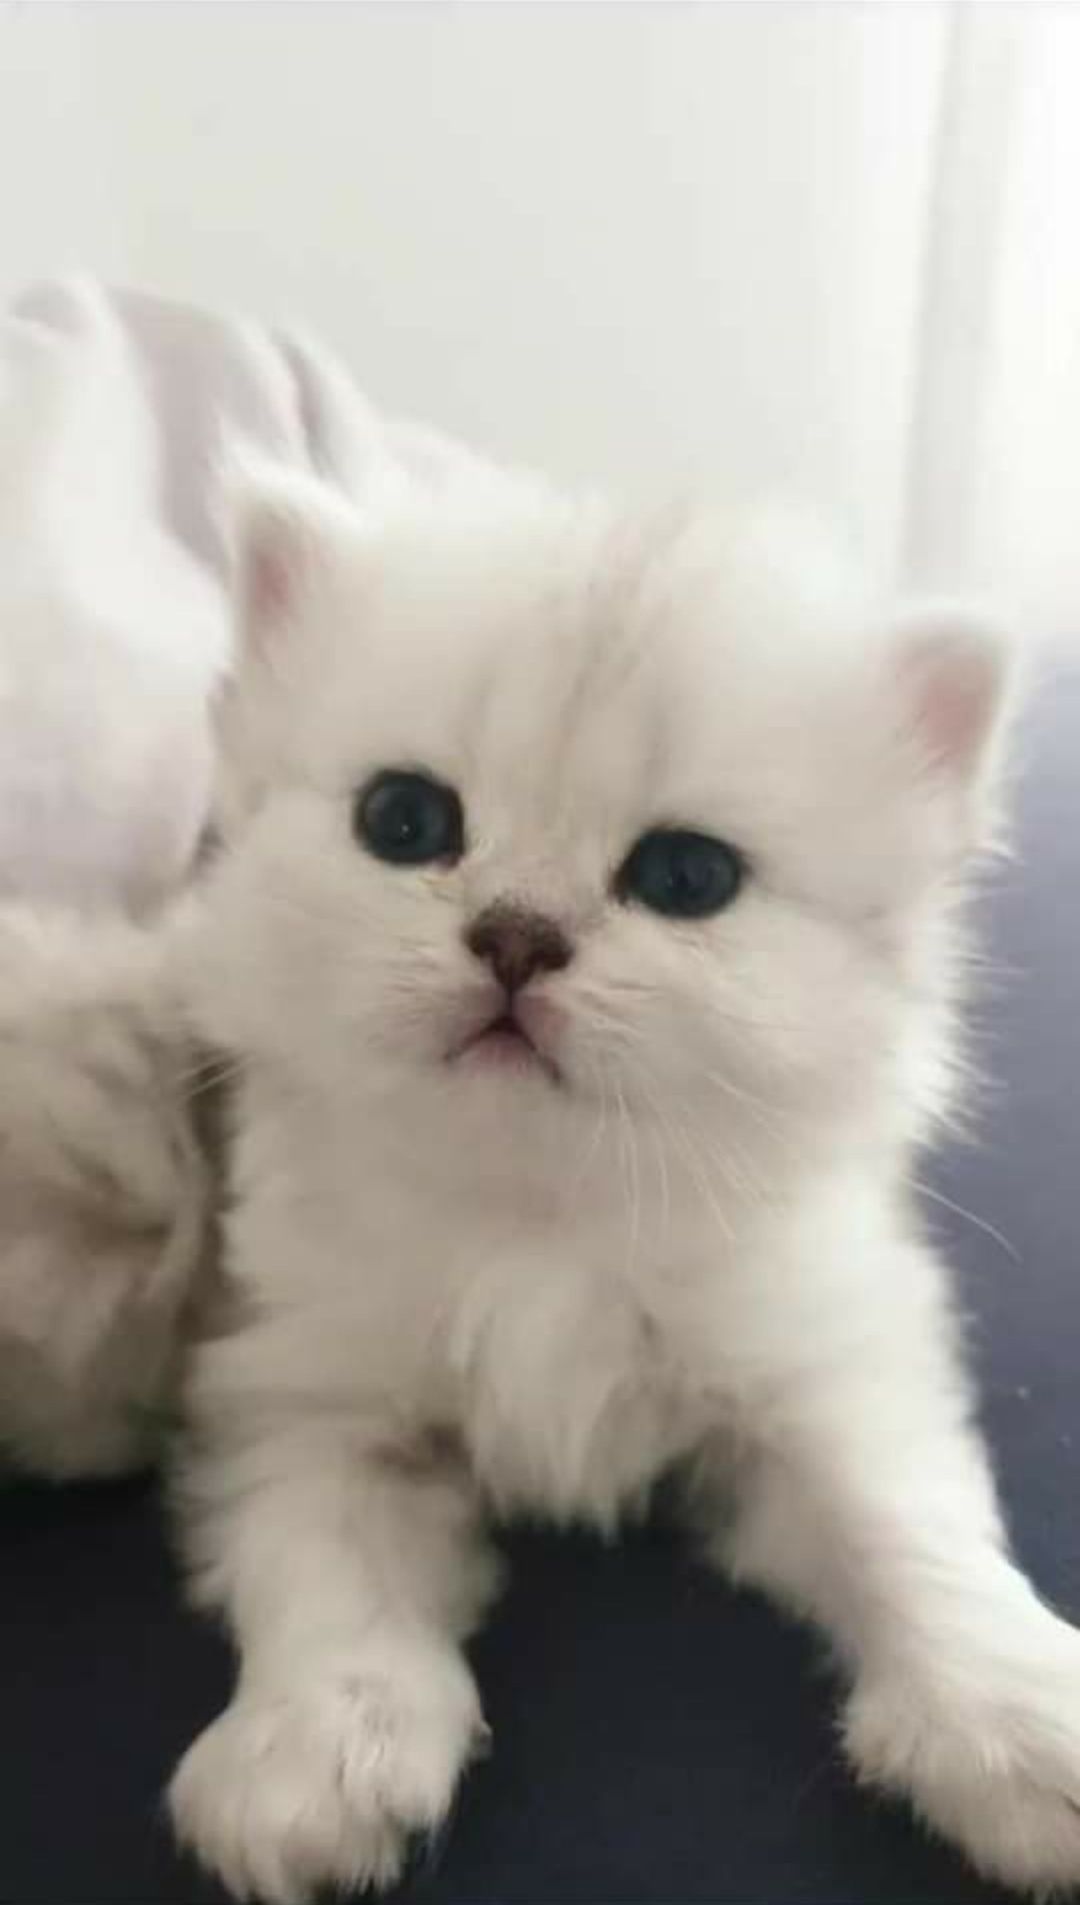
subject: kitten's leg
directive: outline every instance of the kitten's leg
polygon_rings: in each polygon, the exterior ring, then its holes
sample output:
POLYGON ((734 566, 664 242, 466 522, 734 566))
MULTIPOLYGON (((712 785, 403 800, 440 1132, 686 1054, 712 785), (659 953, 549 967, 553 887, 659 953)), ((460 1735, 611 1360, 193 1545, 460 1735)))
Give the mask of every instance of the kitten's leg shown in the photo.
POLYGON ((740 1578, 764 1587, 824 1627, 837 1643, 853 1680, 844 1718, 845 1746, 861 1778, 909 1798, 925 1821, 959 1843, 987 1876, 1039 1891, 1080 1882, 1080 1633, 1048 1611, 1008 1556, 985 1452, 974 1426, 939 1266, 921 1251, 898 1249, 845 1289, 842 1303, 782 1332, 769 1386, 746 1413, 744 1454, 736 1466, 736 1515, 724 1530, 719 1512, 720 1462, 702 1459, 703 1500, 712 1504, 711 1549, 740 1578))
POLYGON ((347 1889, 389 1883, 400 1868, 410 1832, 434 1829, 447 1812, 461 1770, 484 1732, 476 1690, 458 1645, 496 1583, 493 1562, 480 1537, 475 1500, 464 1473, 452 1460, 382 1441, 369 1422, 314 1411, 254 1427, 246 1437, 212 1441, 188 1474, 192 1539, 203 1597, 225 1607, 242 1656, 234 1701, 187 1751, 169 1795, 179 1836, 236 1893, 291 1905, 325 1884, 347 1889))

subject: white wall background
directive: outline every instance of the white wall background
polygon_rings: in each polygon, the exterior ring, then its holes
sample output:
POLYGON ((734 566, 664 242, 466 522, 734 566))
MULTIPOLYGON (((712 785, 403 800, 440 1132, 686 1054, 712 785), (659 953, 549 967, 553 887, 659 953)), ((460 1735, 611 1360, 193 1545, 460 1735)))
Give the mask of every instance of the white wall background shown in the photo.
POLYGON ((766 4, 346 4, 22 5, 0 2, 0 291, 73 266, 123 277, 175 295, 306 320, 340 348, 376 399, 558 471, 653 485, 691 478, 723 487, 798 491, 849 517, 876 558, 932 579, 988 578, 1025 588, 1068 577, 1080 383, 1080 226, 1071 203, 1080 173, 1080 19, 1070 6, 835 0, 766 4))

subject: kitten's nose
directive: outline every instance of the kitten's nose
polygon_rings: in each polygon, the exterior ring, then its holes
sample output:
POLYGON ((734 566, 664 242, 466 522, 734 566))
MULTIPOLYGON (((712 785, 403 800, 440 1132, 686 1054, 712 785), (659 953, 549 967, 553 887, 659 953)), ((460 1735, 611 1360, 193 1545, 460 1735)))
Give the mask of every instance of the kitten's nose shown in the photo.
POLYGON ((487 908, 467 929, 464 941, 476 957, 489 963, 496 977, 510 995, 523 988, 537 971, 563 969, 572 957, 571 945, 557 923, 545 916, 503 902, 487 908))

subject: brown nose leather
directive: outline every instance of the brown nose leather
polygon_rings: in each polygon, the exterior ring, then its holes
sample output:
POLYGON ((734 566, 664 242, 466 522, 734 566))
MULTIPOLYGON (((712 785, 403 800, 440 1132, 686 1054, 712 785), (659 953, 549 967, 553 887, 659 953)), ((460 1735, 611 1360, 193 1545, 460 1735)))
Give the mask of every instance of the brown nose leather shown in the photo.
POLYGON ((465 936, 467 946, 476 957, 489 963, 496 977, 510 995, 524 987, 537 971, 558 970, 566 966, 572 957, 571 946, 559 926, 545 916, 504 904, 496 904, 486 910, 469 927, 465 936))

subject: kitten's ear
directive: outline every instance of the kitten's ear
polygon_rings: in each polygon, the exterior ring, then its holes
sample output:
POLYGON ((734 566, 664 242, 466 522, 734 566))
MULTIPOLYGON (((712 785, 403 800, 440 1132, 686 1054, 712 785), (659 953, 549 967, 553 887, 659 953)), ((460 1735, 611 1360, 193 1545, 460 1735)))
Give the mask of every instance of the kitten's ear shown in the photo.
POLYGON ((222 511, 231 568, 239 666, 273 662, 287 643, 304 610, 335 563, 338 552, 350 541, 354 547, 363 528, 360 516, 330 486, 308 475, 232 451, 224 467, 221 485, 222 511))
POLYGON ((292 684, 334 613, 333 592, 341 574, 355 569, 358 552, 366 554, 367 533, 361 516, 319 479, 230 449, 220 466, 216 502, 231 569, 234 647, 229 674, 218 695, 214 712, 218 777, 215 807, 218 823, 226 833, 261 800, 284 759, 295 712, 292 684))
POLYGON ((984 804, 992 789, 1008 717, 1014 673, 1012 644, 1005 631, 988 619, 958 605, 935 603, 907 616, 894 631, 894 676, 904 728, 915 749, 919 768, 939 783, 965 824, 966 844, 973 844, 982 827, 984 804))

